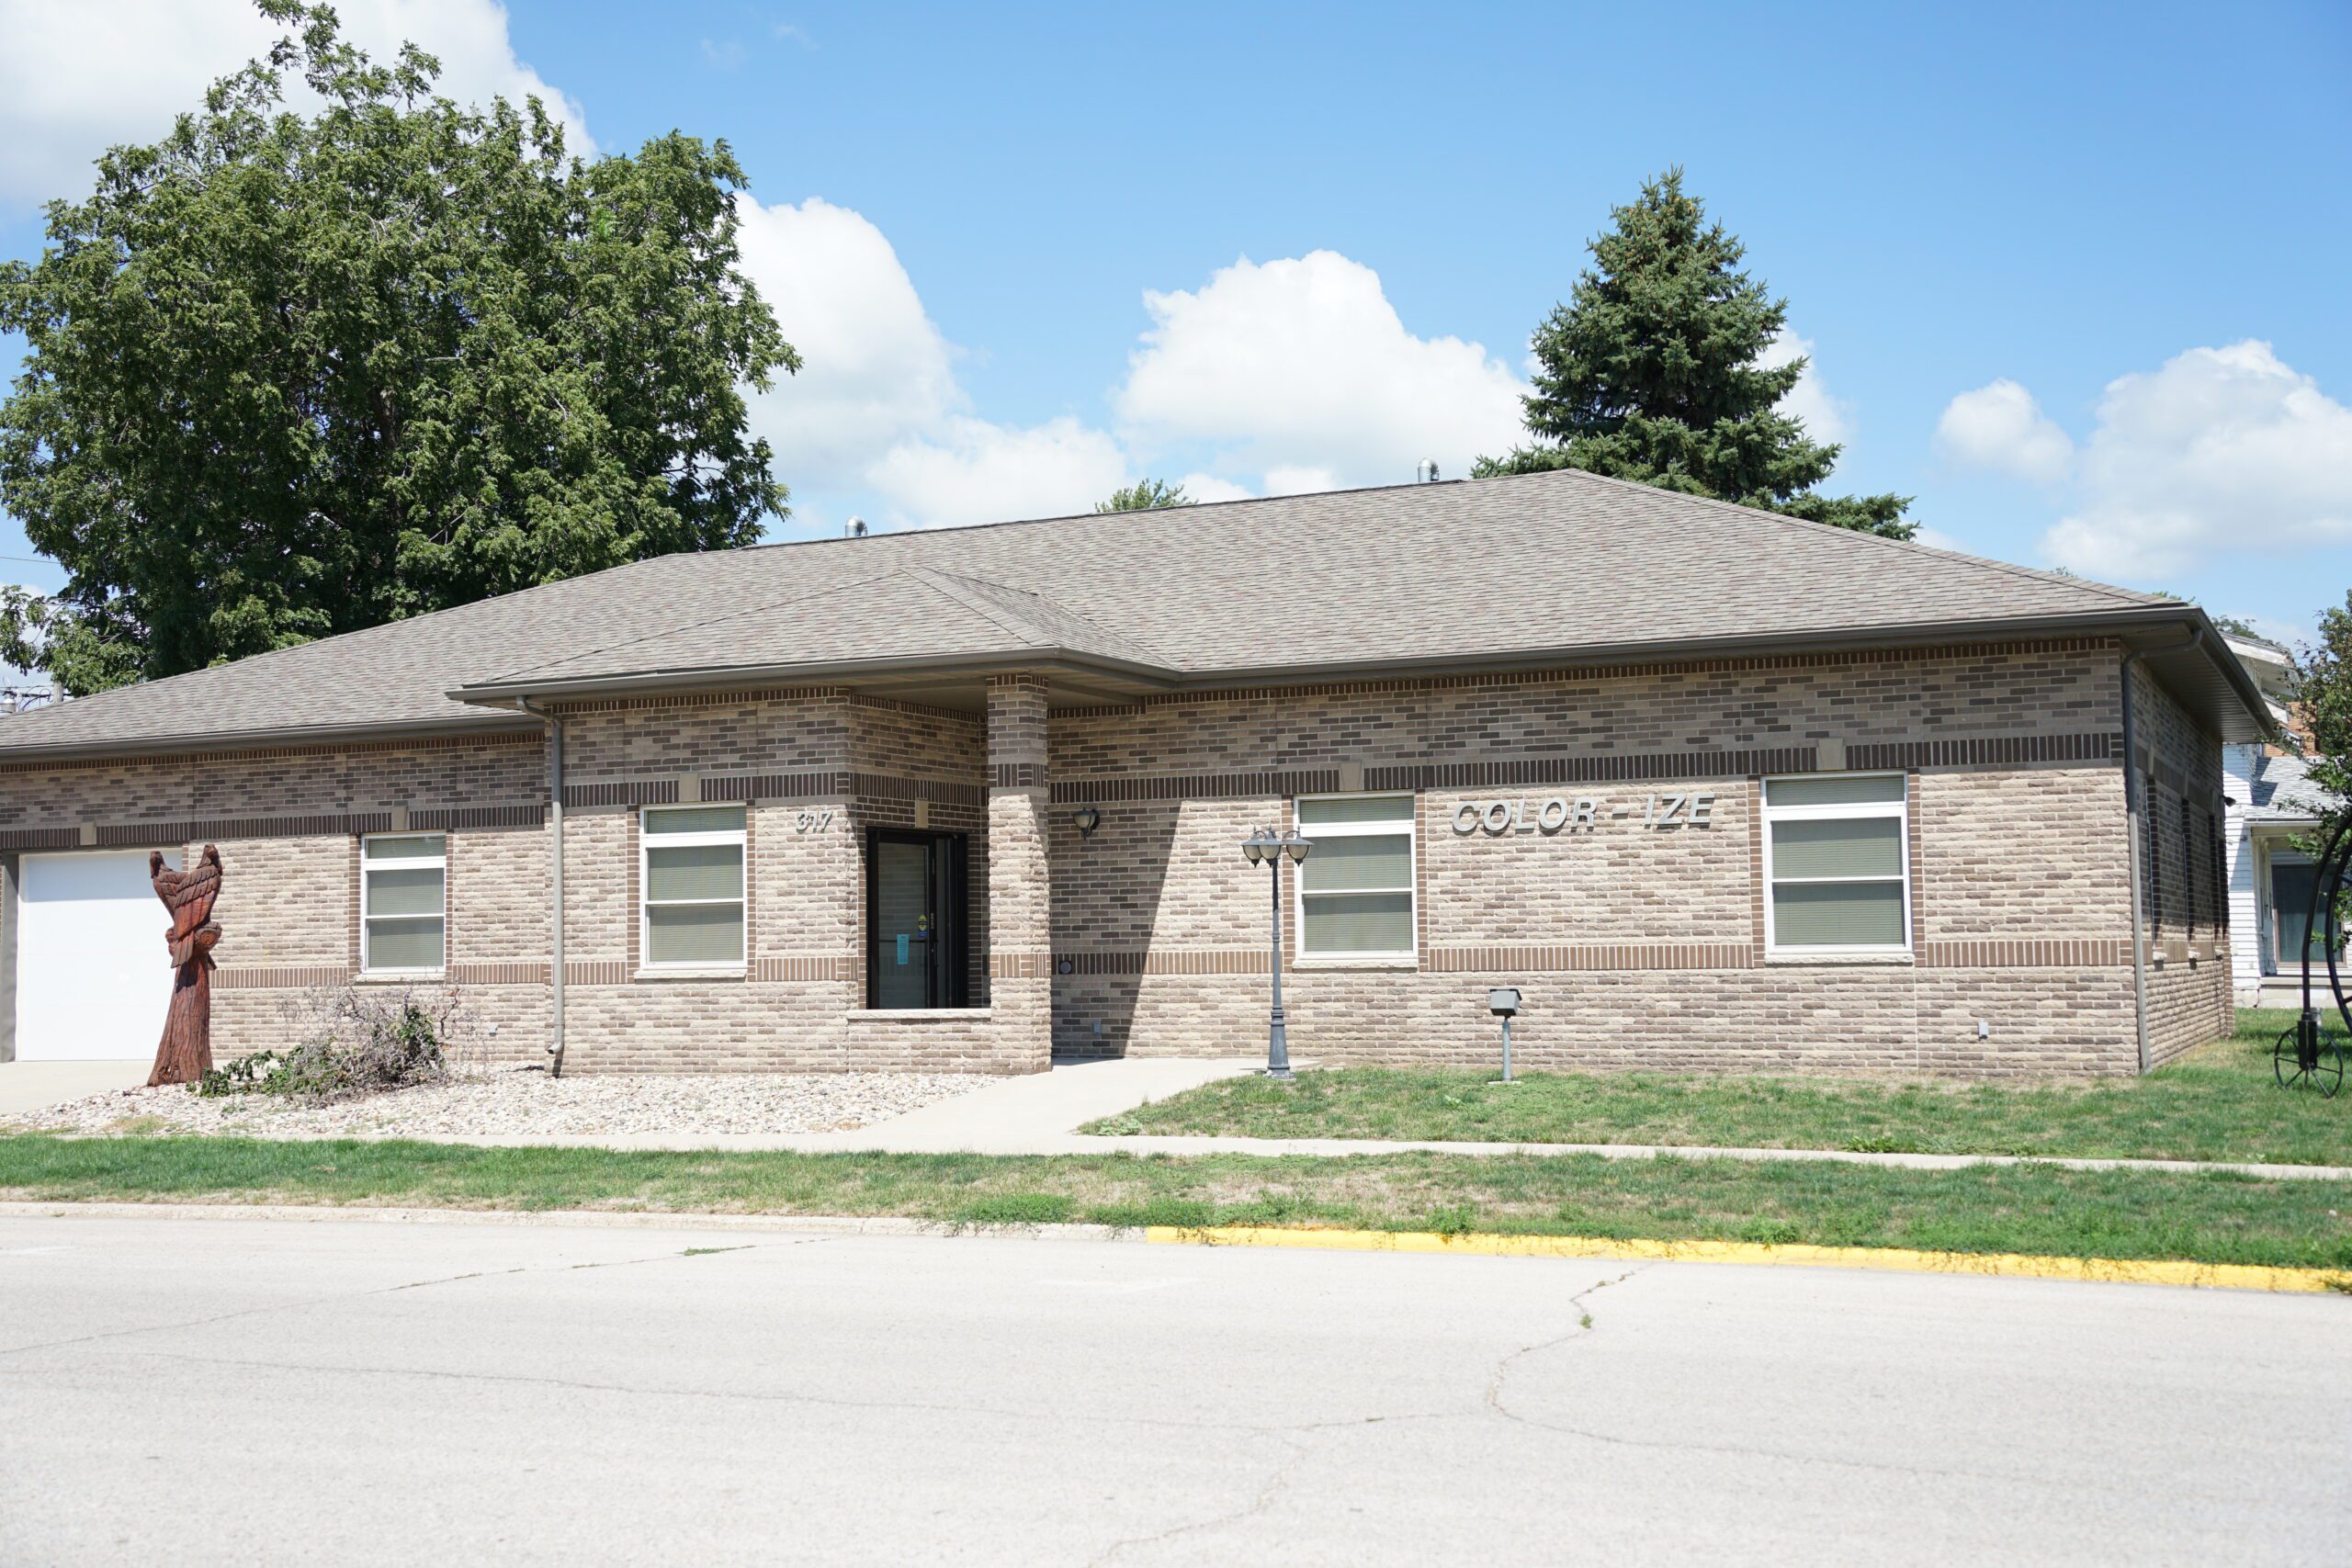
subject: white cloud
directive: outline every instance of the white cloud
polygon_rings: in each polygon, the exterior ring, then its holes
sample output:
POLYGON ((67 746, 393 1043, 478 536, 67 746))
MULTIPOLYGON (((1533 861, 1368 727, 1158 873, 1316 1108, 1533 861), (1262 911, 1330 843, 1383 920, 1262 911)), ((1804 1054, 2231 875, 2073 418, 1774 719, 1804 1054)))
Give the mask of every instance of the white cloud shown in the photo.
POLYGON ((1966 554, 1972 553, 1964 543, 1953 536, 1933 526, 1923 525, 1917 527, 1913 536, 1914 542, 1933 548, 1966 554))
POLYGON ((1008 427, 966 415, 947 420, 942 430, 895 445, 870 468, 868 482, 901 513, 899 520, 922 527, 1065 514, 1087 510, 1129 481, 1126 459, 1111 435, 1066 416, 1029 428, 1008 427))
POLYGON ((2098 426, 2081 450, 2078 504, 2043 537, 2049 558, 2073 570, 2145 581, 2185 571, 2208 555, 2233 550, 2276 550, 2352 540, 2352 410, 2323 394, 2315 381, 2280 361, 2268 343, 2250 340, 2223 347, 2191 348, 2153 372, 2124 376, 2108 385, 2098 408, 2098 426))
POLYGON ((1811 439, 1820 442, 1843 444, 1851 438, 1854 427, 1850 404, 1831 395, 1821 378, 1814 343, 1782 328, 1757 361, 1760 368, 1777 368, 1803 356, 1810 362, 1795 385, 1777 403, 1778 411, 1802 420, 1811 439))
MULTIPOLYGON (((153 141, 169 130, 176 112, 196 109, 209 84, 266 51, 281 31, 244 0, 0 0, 0 205, 81 195, 92 187, 91 162, 110 144, 153 141)), ((390 60, 401 42, 412 40, 442 61, 439 91, 458 101, 479 103, 502 95, 517 104, 536 94, 565 129, 568 150, 592 152, 582 108, 515 58, 504 9, 493 0, 337 0, 345 37, 380 61, 390 60)))
POLYGON ((747 196, 738 196, 742 269, 774 310, 786 337, 804 357, 804 369, 752 399, 752 427, 770 440, 776 453, 775 471, 789 484, 834 489, 863 482, 873 465, 902 442, 942 430, 965 403, 952 370, 954 350, 929 316, 888 238, 860 213, 815 198, 765 209, 747 196))
POLYGON ((2029 390, 2014 380, 2003 378, 1953 398, 1939 418, 1934 438, 1936 450, 1950 460, 2037 482, 2049 483, 2064 479, 2073 465, 2074 446, 2066 433, 2044 414, 2029 390))
POLYGON ((1480 345, 1453 337, 1419 338, 1406 330, 1372 268, 1329 250, 1259 265, 1244 259, 1218 271, 1197 291, 1145 292, 1144 303, 1152 320, 1114 402, 1129 446, 1144 457, 1166 446, 1195 443, 1216 449, 1219 470, 1263 475, 1268 490, 1295 489, 1309 475, 1317 485, 1408 482, 1418 462, 1433 457, 1448 474, 1464 474, 1475 456, 1504 450, 1521 438, 1521 382, 1480 345))
POLYGON ((1178 483, 1193 502, 1220 502, 1251 498, 1253 492, 1244 486, 1204 472, 1193 472, 1185 475, 1178 483))

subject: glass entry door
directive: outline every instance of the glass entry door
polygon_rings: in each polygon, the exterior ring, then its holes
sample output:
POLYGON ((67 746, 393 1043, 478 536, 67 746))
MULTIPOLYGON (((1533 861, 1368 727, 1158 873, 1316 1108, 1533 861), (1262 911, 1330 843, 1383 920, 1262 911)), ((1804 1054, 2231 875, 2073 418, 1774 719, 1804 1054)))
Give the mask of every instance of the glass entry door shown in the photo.
POLYGON ((875 828, 868 832, 866 869, 867 1007, 874 1009, 953 1008, 967 1005, 967 950, 964 930, 966 838, 962 835, 875 828))

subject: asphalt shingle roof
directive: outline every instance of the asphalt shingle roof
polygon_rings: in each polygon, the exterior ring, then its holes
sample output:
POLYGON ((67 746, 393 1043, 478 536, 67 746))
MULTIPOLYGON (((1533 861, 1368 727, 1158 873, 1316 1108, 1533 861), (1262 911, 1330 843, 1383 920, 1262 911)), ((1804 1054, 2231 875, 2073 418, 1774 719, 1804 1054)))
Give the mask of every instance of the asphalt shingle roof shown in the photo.
POLYGON ((2250 797, 2245 811, 2246 819, 2257 823, 2293 823, 2315 821, 2328 809, 2328 794, 2310 779, 2308 759, 2265 755, 2256 756, 2249 784, 2250 797))
POLYGON ((516 722, 447 694, 459 686, 609 677, 649 671, 836 664, 848 660, 1014 655, 1039 649, 1157 670, 1181 681, 1258 671, 1713 644, 2043 621, 2075 624, 2165 604, 2151 596, 1564 469, 1532 476, 1354 491, 669 556, 0 720, 0 754, 239 737, 516 722))

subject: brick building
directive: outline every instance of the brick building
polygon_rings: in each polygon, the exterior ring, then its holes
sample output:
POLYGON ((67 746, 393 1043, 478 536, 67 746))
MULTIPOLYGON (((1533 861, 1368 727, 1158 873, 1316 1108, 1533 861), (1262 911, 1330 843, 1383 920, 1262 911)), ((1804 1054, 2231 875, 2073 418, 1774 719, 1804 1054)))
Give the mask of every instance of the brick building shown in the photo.
POLYGON ((1238 851, 1256 825, 1304 831, 1317 847, 1284 890, 1292 1050, 1320 1061, 1486 1061, 1490 985, 1523 989, 1517 1048, 1529 1065, 2032 1074, 2133 1072, 2222 1032, 2231 999, 2221 749, 2265 733, 2261 695, 2194 606, 1564 471, 671 557, 0 720, 0 1021, 17 1055, 140 1055, 151 1049, 167 979, 144 856, 221 849, 215 1043, 232 1053, 275 1043, 288 998, 343 982, 455 985, 515 1055, 561 1039, 569 1070, 889 1067, 1034 1071, 1059 1053, 1238 1054, 1263 1040, 1270 880, 1238 851))

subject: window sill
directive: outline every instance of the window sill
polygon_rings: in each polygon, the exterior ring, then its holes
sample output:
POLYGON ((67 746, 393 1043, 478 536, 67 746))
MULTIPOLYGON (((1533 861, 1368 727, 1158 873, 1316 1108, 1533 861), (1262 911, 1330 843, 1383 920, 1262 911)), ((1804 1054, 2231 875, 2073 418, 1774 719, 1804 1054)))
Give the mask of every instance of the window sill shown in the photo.
POLYGON ((992 1008, 988 1006, 956 1008, 877 1009, 861 1009, 853 1010, 844 1015, 847 1020, 910 1022, 987 1020, 992 1016, 992 1008))
POLYGON ((1877 951, 1801 950, 1768 951, 1764 963, 1769 966, 1880 966, 1910 967, 1916 965, 1915 954, 1908 949, 1877 951))
POLYGON ((1292 969, 1301 971, 1335 970, 1365 970, 1418 971, 1420 965, 1418 954, 1401 954, 1391 956, 1341 957, 1335 956, 1290 958, 1285 961, 1292 969))
POLYGON ((447 980, 447 969, 433 970, 358 972, 353 976, 353 983, 362 985, 393 986, 421 983, 437 983, 447 980))
POLYGON ((747 977, 748 966, 741 964, 731 965, 680 966, 639 966, 631 976, 632 981, 707 980, 741 980, 747 977))

